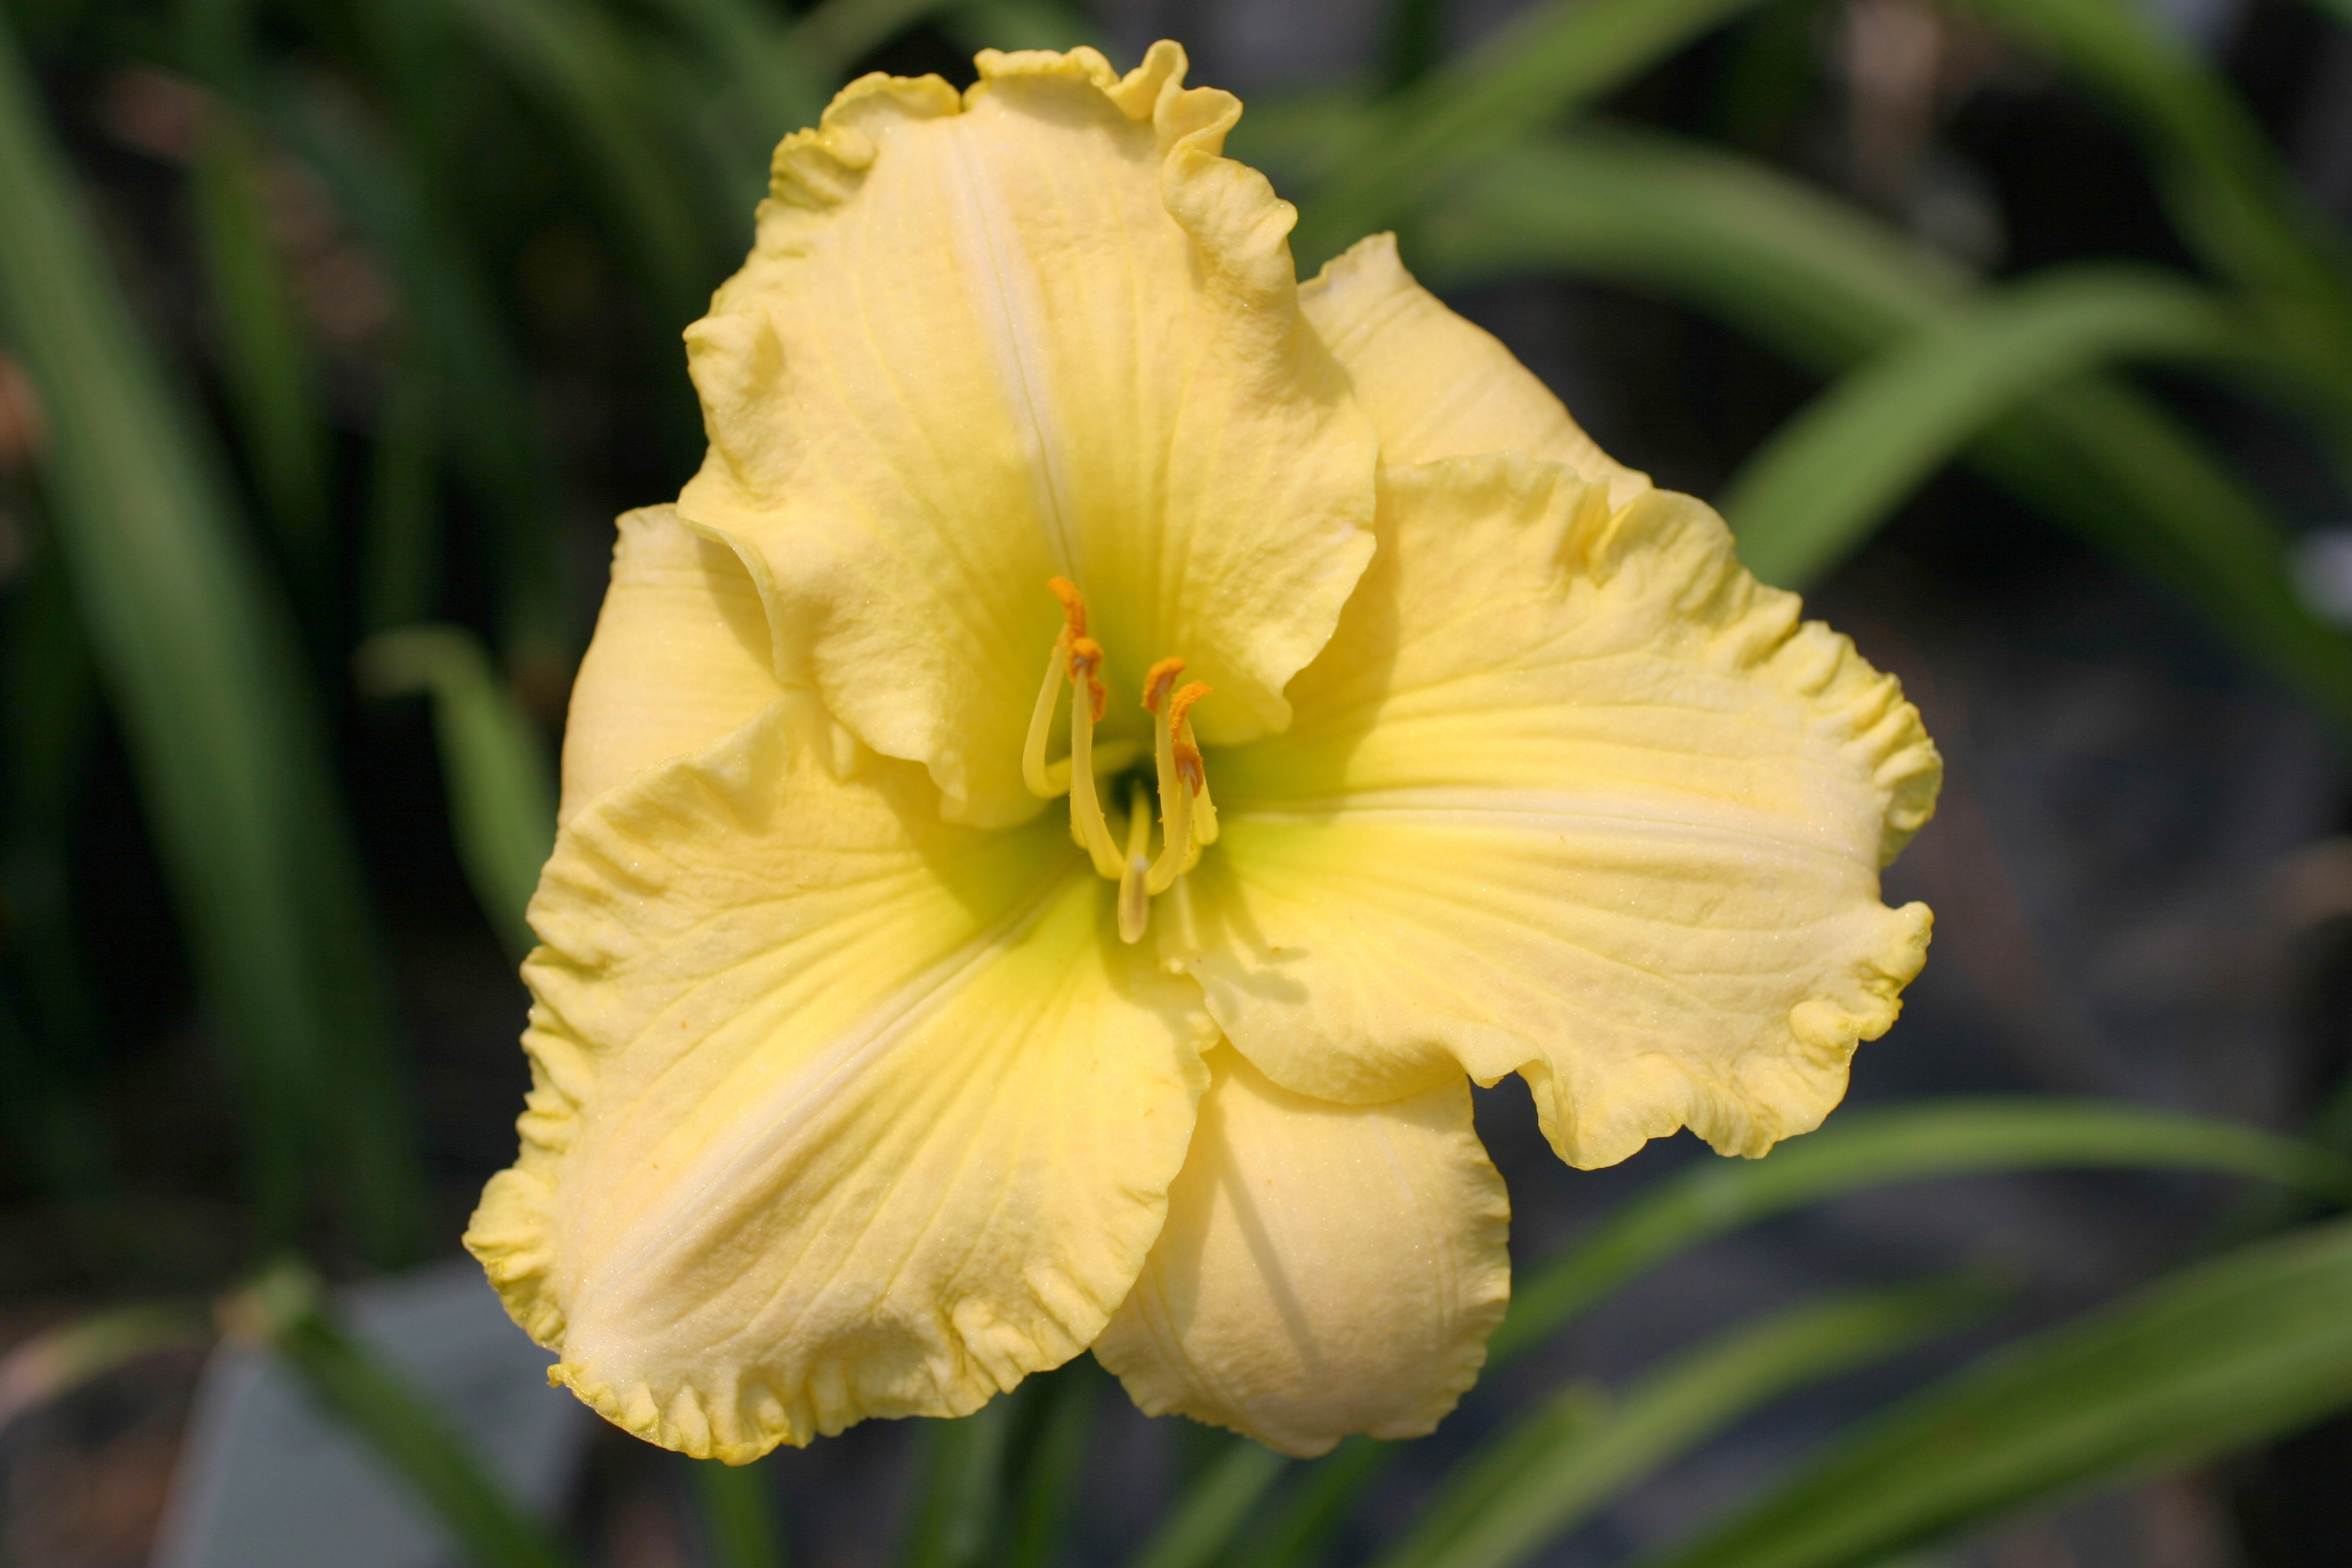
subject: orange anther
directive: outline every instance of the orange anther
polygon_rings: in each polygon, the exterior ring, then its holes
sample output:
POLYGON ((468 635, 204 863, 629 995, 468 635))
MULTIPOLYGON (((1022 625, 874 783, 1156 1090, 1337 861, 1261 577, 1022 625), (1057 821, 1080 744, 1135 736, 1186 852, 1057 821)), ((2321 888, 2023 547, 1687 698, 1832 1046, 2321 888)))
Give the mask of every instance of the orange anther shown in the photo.
POLYGON ((1185 660, 1176 656, 1156 661, 1147 673, 1143 686, 1142 706, 1150 712, 1158 714, 1175 679, 1185 668, 1185 660))
POLYGON ((1094 639, 1079 634, 1072 638, 1069 657, 1070 677, 1074 686, 1083 684, 1088 693, 1090 718, 1099 723, 1107 709, 1107 690, 1098 677, 1104 652, 1094 639))
POLYGON ((1046 586, 1063 605, 1069 636, 1073 643, 1087 637, 1087 622, 1083 598, 1077 587, 1066 578, 1056 576, 1049 579, 1046 586))
POLYGON ((1176 691, 1171 700, 1169 717, 1171 729, 1182 739, 1190 708, 1211 693, 1211 688, 1204 683, 1192 682, 1176 691))
POLYGON ((1205 771, 1202 755, 1191 734, 1188 719, 1189 709, 1211 692, 1211 688, 1201 682, 1192 682, 1176 691, 1169 701, 1169 722, 1172 737, 1172 760, 1174 768, 1194 795, 1200 795, 1205 786, 1205 771))

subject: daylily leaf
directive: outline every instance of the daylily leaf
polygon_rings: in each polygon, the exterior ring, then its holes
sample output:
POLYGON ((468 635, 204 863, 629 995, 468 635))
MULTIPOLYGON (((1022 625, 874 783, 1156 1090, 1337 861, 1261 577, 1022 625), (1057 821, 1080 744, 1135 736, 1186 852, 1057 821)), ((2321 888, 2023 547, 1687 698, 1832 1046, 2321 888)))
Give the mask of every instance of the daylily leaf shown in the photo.
POLYGON ((2242 1126, 2121 1105, 2095 1102, 1956 1100, 1900 1109, 1847 1112, 1824 1132, 1784 1145, 1768 1161, 1748 1163, 1702 1163, 1648 1191, 1562 1255, 1522 1274, 1508 1317, 1489 1345, 1496 1363, 1529 1349, 1588 1306, 1677 1251, 1789 1209, 1847 1192, 1896 1181, 2001 1170, 2166 1166, 2217 1171, 2342 1197, 2352 1196, 2352 1168, 2323 1149, 2242 1126))
POLYGON ((281 547, 299 581, 314 595, 326 587, 331 564, 326 534, 328 458, 313 374, 290 283, 268 226, 262 204, 260 147, 238 113, 224 105, 208 105, 192 168, 191 184, 211 309, 220 334, 222 368, 236 413, 240 434, 267 515, 279 533, 281 547))
POLYGON ((1223 1560, 1223 1552, 1253 1507, 1286 1468, 1289 1462, 1277 1453, 1253 1441, 1242 1440, 1230 1445, 1184 1494, 1126 1568, 1208 1568, 1223 1560))
POLYGON ((2045 273, 1991 293, 1955 318, 1904 338, 1843 376, 1779 428, 1726 484, 1718 500, 1736 531, 1743 562, 1764 581, 1801 590, 1821 576, 1895 509, 1911 490, 2000 416, 2043 386, 2114 358, 2240 360, 2255 352, 2248 323, 2207 289, 2149 270, 2084 264, 2045 273))
POLYGON ((643 74, 633 63, 634 45, 609 11, 577 0, 441 0, 470 25, 476 39, 573 141, 589 174, 586 187, 611 205, 610 224, 635 256, 666 321, 689 311, 709 285, 713 270, 701 229, 647 132, 654 120, 640 92, 643 74))
POLYGON ((406 1483, 480 1568, 572 1568, 573 1558, 560 1541, 509 1495, 494 1478, 496 1472, 461 1433, 452 1430, 439 1411, 418 1401, 398 1376, 334 1324, 324 1312, 316 1279, 300 1265, 282 1264, 267 1270, 222 1303, 219 1314, 235 1333, 271 1350, 406 1483))
POLYGON ((345 825, 288 614, 234 523, 218 470, 143 342, 74 195, 4 16, 0 19, 0 316, 43 402, 52 437, 45 479, 82 622, 121 721, 202 984, 237 1056, 250 1127, 251 1173, 264 1232, 291 1237, 318 1169, 340 1167, 365 1247, 387 1262, 411 1254, 421 1225, 418 1179, 392 1058, 390 1019, 374 962, 360 869, 345 825))
POLYGON ((941 20, 945 30, 961 45, 976 52, 982 48, 1066 50, 1084 46, 1108 49, 1109 42, 1100 27, 1076 6, 1055 0, 961 0, 947 6, 941 20))
POLYGON ((821 69, 778 11, 751 0, 658 0, 659 9, 698 45, 709 68, 732 79, 738 91, 758 115, 761 132, 771 141, 815 121, 824 106, 824 79, 831 72, 821 69))
POLYGON ((372 633, 415 624, 430 617, 438 596, 440 526, 440 460, 445 441, 443 400, 436 380, 411 347, 393 367, 376 428, 359 573, 362 626, 372 633))
POLYGON ((906 1536, 896 1557, 901 1568, 979 1568, 994 1535, 1004 1489, 1003 1465, 1013 1409, 1008 1401, 997 1400, 961 1421, 927 1423, 917 1431, 918 1453, 913 1506, 907 1514, 906 1536))
POLYGON ((2117 108, 2137 133, 2154 167, 2157 188, 2182 237, 2216 272, 2242 283, 2278 350, 2302 356, 2336 390, 2339 435, 2352 426, 2352 248, 2341 228, 2300 187, 2229 82, 2149 11, 2123 0, 1964 0, 1998 26, 2053 54, 2071 73, 2117 108))
POLYGON ((2099 1311, 1998 1352, 1842 1436, 1822 1454, 1690 1545, 1649 1559, 1650 1568, 1859 1568, 1897 1550, 2068 1489, 2146 1475, 2213 1458, 2352 1404, 2352 1221, 2340 1221, 2261 1243, 2169 1276, 2099 1311))
MULTIPOLYGON (((406 321, 404 374, 424 379, 423 388, 403 393, 439 414, 458 478, 488 523, 507 637, 537 652, 565 644, 548 507, 557 488, 534 416, 520 354, 471 259, 437 221, 415 163, 393 155, 308 82, 298 78, 273 77, 243 89, 239 101, 320 176, 345 216, 394 277, 406 321)), ((385 578, 388 603, 410 598, 422 574, 404 567, 385 578)), ((430 452, 414 459, 427 465, 423 485, 430 506, 430 452)))
POLYGON ((1311 267, 1368 231, 1384 226, 1429 193, 1438 174, 1499 150, 1573 108, 1591 101, 1759 0, 1543 0, 1521 12, 1472 50, 1435 69, 1368 116, 1360 132, 1328 159, 1329 178, 1304 206, 1297 247, 1303 262, 1311 267))
POLYGON ((708 1533, 715 1568, 786 1568, 788 1558, 777 1526, 772 1474, 761 1467, 732 1467, 712 1460, 694 1461, 694 1481, 702 1525, 708 1533))
POLYGON ((534 944, 522 916, 554 841, 556 801, 542 739, 470 634, 452 626, 419 626, 380 634, 362 646, 354 659, 362 686, 379 697, 423 690, 431 693, 436 734, 459 855, 478 899, 519 963, 534 944))
POLYGON ((1091 1452, 1090 1442, 1104 1386, 1104 1376, 1091 1357, 1080 1357, 1024 1389, 1042 1384, 1026 1441, 1019 1451, 1017 1492, 1013 1500, 1004 1568, 1050 1568, 1060 1563, 1091 1452))
POLYGON ((793 28, 792 43, 823 76, 839 79, 856 61, 945 6, 951 0, 822 0, 804 14, 793 28))
POLYGON ((1498 1432, 1453 1468, 1412 1531, 1377 1561, 1377 1568, 1510 1568, 1607 1502, 1614 1493, 1780 1394, 1822 1377, 1877 1360, 1951 1325, 1985 1299, 1981 1287, 1946 1284, 1843 1297, 1800 1308, 1734 1330, 1650 1374, 1611 1409, 1586 1389, 1573 1388, 1498 1432))

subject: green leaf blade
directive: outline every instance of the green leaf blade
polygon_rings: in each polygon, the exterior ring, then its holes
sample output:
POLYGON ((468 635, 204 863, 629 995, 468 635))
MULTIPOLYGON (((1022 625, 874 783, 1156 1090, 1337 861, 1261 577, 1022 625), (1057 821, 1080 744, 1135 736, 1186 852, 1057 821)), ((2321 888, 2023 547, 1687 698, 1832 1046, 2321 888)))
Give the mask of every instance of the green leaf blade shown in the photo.
POLYGON ((0 314, 43 400, 53 437, 45 479, 83 625, 128 742, 202 984, 239 1058, 253 1183, 265 1234, 290 1238, 322 1169, 337 1172, 363 1247, 381 1262, 413 1258, 421 1239, 423 1199, 358 863, 303 674, 289 612, 234 523, 219 471, 139 335, 73 195, 5 19, 0 22, 0 314))
POLYGON ((519 963, 535 943, 523 917, 555 839, 556 789, 541 738, 527 713, 498 678, 483 648, 471 634, 452 626, 416 626, 380 634, 362 647, 355 661, 362 687, 381 697, 429 691, 453 824, 461 859, 478 899, 519 963))
POLYGON ((2053 270, 1992 293, 1957 319, 1904 338, 1847 374, 1776 431, 1728 482, 1717 501, 1738 538, 1742 561, 1765 582, 1800 589, 1816 580, 1900 506, 1909 493, 2002 415, 2050 384, 2119 358, 2227 361, 2248 354, 2248 325, 2207 289, 2150 269, 2085 264, 2053 270))
POLYGON ((730 1467, 714 1459, 689 1461, 703 1528, 715 1568, 787 1568, 788 1557, 777 1524, 768 1470, 760 1465, 730 1467))
POLYGON ((2089 1484, 2126 1479, 2217 1456, 2352 1404, 2352 1222, 2340 1221, 2254 1246, 2171 1276, 2086 1319, 2038 1336, 1959 1373, 1851 1434, 1790 1479, 1695 1544, 1653 1560, 1653 1568, 1855 1568, 1977 1520, 2089 1484))
POLYGON ((1208 1568, 1223 1561, 1223 1552, 1255 1506, 1292 1466, 1293 1461, 1249 1439, 1237 1439, 1228 1445, 1165 1518, 1156 1532, 1129 1561, 1127 1568, 1208 1568))
POLYGON ((1304 209, 1293 248, 1305 265, 1315 265, 1407 209, 1444 172, 1503 147, 1573 109, 1588 104, 1761 0, 1546 0, 1528 8, 1465 56, 1430 73, 1368 121, 1343 155, 1332 158, 1333 178, 1304 209))
POLYGON ((478 1568, 576 1568, 572 1555, 498 1482, 489 1465, 436 1409, 415 1399, 394 1371, 328 1318, 321 1304, 316 1279, 299 1266, 279 1265, 223 1304, 221 1315, 236 1331, 275 1352, 325 1405, 365 1441, 444 1526, 478 1568))
POLYGON ((1675 1253, 1760 1219, 1838 1194, 1894 1182, 1997 1171, 2144 1166, 2200 1169, 2344 1196, 2352 1184, 2343 1161, 2311 1145, 2227 1123, 2098 1102, 1965 1100, 1843 1115, 1821 1131, 1790 1142, 1759 1162, 1707 1162, 1656 1185, 1568 1251, 1520 1277, 1508 1316, 1489 1342, 1489 1367, 1525 1352, 1591 1303, 1675 1253))
POLYGON ((1622 1488, 1783 1393, 1836 1373, 1877 1361, 1949 1326, 1987 1299, 1979 1285, 1944 1283, 1832 1299, 1734 1329, 1648 1377, 1614 1410, 1602 1415, 1587 1399, 1579 1409, 1574 1394, 1538 1409, 1489 1442, 1490 1469, 1475 1458, 1448 1485, 1461 1487, 1474 1506, 1449 1508, 1443 1494, 1422 1531, 1379 1561, 1378 1568, 1511 1568, 1597 1510, 1622 1488))

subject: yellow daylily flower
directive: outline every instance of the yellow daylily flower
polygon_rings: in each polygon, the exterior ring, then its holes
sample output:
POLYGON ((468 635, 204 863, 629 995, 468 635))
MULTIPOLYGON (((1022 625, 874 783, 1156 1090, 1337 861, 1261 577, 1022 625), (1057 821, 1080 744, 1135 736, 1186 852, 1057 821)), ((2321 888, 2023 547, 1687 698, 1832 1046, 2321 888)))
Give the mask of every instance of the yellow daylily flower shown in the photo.
POLYGON ((1739 567, 1719 518, 1611 461, 1502 346, 1420 289, 1380 236, 1296 287, 1286 205, 1221 148, 1236 100, 1183 84, 1182 51, 1164 42, 1123 78, 1094 53, 981 55, 975 88, 868 77, 780 148, 752 257, 688 336, 711 453, 677 503, 623 518, 609 594, 576 686, 565 743, 562 835, 532 906, 531 1089, 519 1163, 491 1182, 467 1237, 520 1322, 562 1357, 551 1375, 632 1432, 736 1463, 873 1415, 955 1415, 1090 1346, 1148 1412, 1182 1412, 1306 1456, 1348 1435, 1426 1432, 1475 1379, 1507 1296, 1507 1200, 1473 1129, 1468 1085, 1521 1074, 1563 1159, 1596 1167, 1686 1125, 1722 1152, 1752 1155, 1815 1125, 1842 1095, 1851 1050, 1886 1029, 1926 950, 1928 911, 1882 904, 1878 871, 1932 811, 1940 764, 1897 685, 1739 567))

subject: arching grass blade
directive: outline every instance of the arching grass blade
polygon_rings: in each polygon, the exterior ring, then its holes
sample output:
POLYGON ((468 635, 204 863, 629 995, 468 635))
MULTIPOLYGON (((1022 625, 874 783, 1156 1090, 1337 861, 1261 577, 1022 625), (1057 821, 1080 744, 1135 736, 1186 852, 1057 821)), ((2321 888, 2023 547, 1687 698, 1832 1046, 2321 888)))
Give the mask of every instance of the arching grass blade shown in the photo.
POLYGON ((1900 1109, 1845 1113, 1822 1131, 1782 1144, 1763 1161, 1706 1161, 1651 1188, 1561 1255, 1520 1275, 1508 1315, 1489 1343, 1490 1366, 1530 1349, 1585 1308, 1678 1251, 1771 1215, 1841 1194, 1906 1180, 1998 1171, 2131 1167, 2200 1169, 2325 1193, 2340 1201, 2352 1194, 2352 1173, 2342 1160, 2314 1146, 2235 1125, 2103 1102, 1949 1100, 1900 1109))
POLYGON ((1802 1307, 1732 1331, 1649 1376, 1612 1411, 1595 1413, 1590 1394, 1573 1391, 1536 1410, 1489 1441, 1447 1477, 1423 1525, 1378 1560, 1377 1568, 1511 1568, 1595 1511, 1621 1489, 1781 1393, 1832 1374, 1876 1361, 1948 1327, 1987 1299, 1980 1286, 1945 1284, 1860 1294, 1802 1307))
POLYGON ((0 314, 44 403, 51 433, 46 489, 84 626, 129 746, 203 987, 238 1058, 253 1184, 264 1235, 291 1237, 322 1170, 335 1170, 363 1246, 381 1260, 413 1256, 421 1230, 421 1193, 359 872, 285 608, 232 519, 220 474, 132 323, 47 132, 5 21, 0 20, 0 314))
POLYGON ((429 626, 383 632, 362 646, 355 660, 362 687, 379 697, 426 691, 432 699, 436 736, 447 785, 450 816, 463 864, 478 898, 518 963, 535 943, 523 915, 554 842, 556 794, 542 740, 472 635, 456 627, 429 626))
POLYGON ((1994 292, 1956 318, 1899 341, 1843 375, 1753 453, 1717 499, 1738 537, 1742 560, 1763 580, 1793 589, 1807 586, 1891 515, 1913 490, 1989 426, 2037 391, 2106 362, 2124 358, 2226 360, 2246 356, 2255 339, 2246 321, 2207 289, 2151 270, 2085 264, 2047 273, 1994 292))
POLYGON ((2207 1460, 2352 1405, 2352 1221, 2339 1221, 2255 1245, 2171 1275, 2090 1316, 2005 1349, 1868 1421, 1693 1544, 1654 1559, 1647 1568, 1862 1568, 1895 1551, 2055 1495, 2207 1460))

